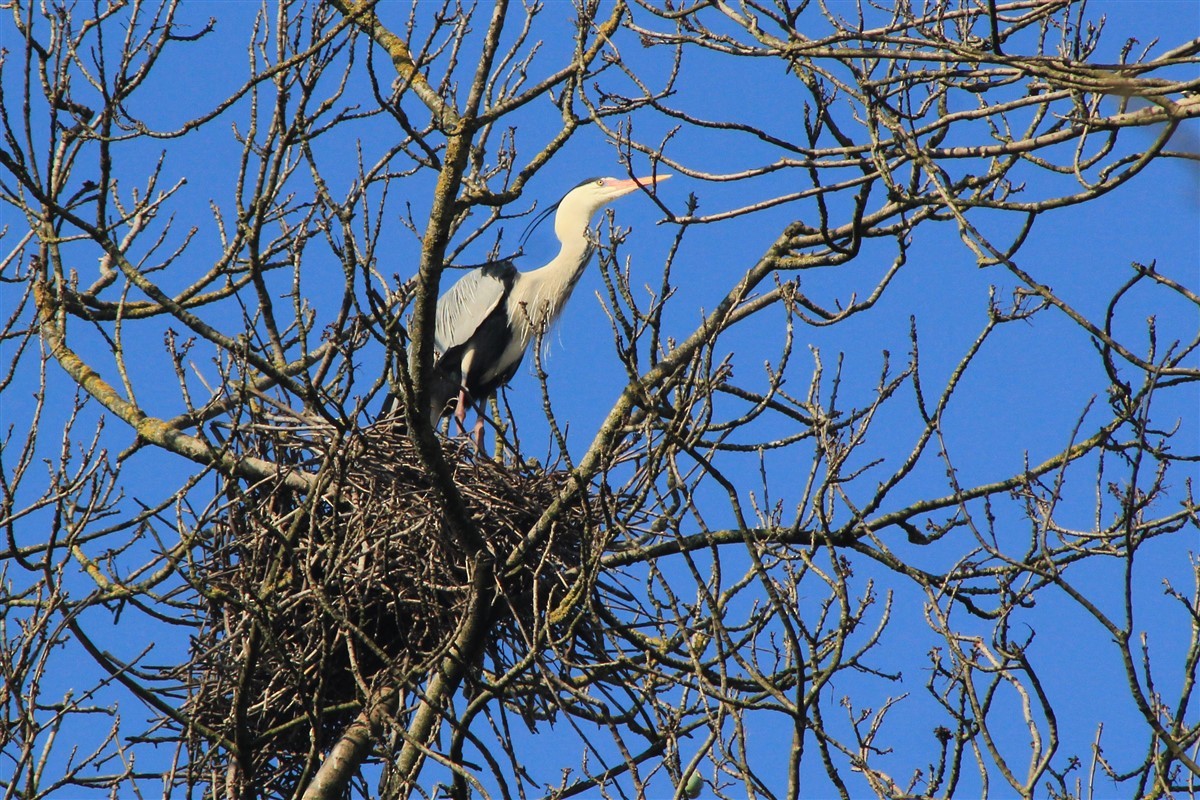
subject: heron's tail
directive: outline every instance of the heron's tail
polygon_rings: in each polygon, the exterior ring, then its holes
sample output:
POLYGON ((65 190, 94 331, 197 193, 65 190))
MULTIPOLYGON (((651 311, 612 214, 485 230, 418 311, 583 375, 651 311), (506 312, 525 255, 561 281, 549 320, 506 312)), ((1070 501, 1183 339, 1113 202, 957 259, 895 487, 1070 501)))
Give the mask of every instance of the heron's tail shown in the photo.
POLYGON ((403 414, 403 405, 399 397, 394 392, 389 391, 384 399, 380 414, 378 419, 382 420, 400 416, 403 414))
MULTIPOLYGON (((449 405, 451 400, 456 398, 458 391, 453 383, 438 381, 431 393, 429 411, 430 425, 436 428, 441 418, 450 411, 449 405)), ((383 420, 402 417, 404 412, 403 402, 396 393, 390 392, 385 397, 378 419, 383 420)))
POLYGON ((436 428, 441 418, 448 413, 450 401, 456 398, 459 392, 459 382, 440 370, 434 370, 431 376, 431 380, 429 403, 429 416, 431 425, 436 428))

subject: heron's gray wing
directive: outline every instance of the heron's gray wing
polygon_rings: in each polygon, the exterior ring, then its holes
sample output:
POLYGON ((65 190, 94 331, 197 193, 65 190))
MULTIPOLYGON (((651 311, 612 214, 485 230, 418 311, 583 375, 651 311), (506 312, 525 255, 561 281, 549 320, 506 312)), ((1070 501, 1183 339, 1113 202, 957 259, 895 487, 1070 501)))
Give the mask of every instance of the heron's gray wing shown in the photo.
POLYGON ((511 287, 517 271, 510 261, 491 263, 469 272, 456 282, 438 301, 434 340, 437 353, 444 354, 453 348, 465 344, 503 300, 511 287))

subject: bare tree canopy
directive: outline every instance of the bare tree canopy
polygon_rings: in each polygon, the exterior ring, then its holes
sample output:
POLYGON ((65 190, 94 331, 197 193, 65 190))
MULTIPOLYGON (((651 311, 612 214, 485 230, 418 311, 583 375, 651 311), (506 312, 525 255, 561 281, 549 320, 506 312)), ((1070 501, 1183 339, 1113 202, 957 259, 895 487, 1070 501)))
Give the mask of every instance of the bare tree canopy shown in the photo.
POLYGON ((1196 557, 1200 382, 1200 13, 1191 2, 660 0, 495 3, 266 0, 260 5, 159 0, 9 0, 0 21, 1 364, 0 788, 5 798, 141 796, 225 798, 1195 796, 1200 779, 1200 569, 1196 557), (603 211, 589 233, 596 253, 559 328, 524 306, 537 336, 511 386, 485 407, 485 447, 429 420, 438 297, 469 267, 509 259, 527 271, 554 255, 554 233, 532 223, 584 177, 664 176, 603 211), (380 415, 389 392, 401 412, 380 415))

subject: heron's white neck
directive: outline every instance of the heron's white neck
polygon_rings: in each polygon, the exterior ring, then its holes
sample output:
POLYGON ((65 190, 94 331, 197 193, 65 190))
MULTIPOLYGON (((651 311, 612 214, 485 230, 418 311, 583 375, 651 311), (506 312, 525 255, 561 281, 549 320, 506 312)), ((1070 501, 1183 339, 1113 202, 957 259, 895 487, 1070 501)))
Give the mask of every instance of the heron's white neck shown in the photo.
POLYGON ((562 237, 560 251, 547 265, 520 275, 510 295, 509 304, 513 312, 512 319, 517 322, 517 332, 526 344, 539 333, 544 332, 561 312, 574 288, 587 266, 593 249, 585 228, 577 234, 562 237))

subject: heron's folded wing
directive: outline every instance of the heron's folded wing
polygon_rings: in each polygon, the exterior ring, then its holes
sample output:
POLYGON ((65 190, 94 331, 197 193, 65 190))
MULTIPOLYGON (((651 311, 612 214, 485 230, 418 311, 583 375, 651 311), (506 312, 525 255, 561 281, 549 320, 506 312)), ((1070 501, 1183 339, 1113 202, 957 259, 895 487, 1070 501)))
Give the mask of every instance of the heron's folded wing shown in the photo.
POLYGON ((510 261, 490 263, 469 272, 454 284, 438 301, 434 342, 437 353, 442 354, 467 342, 499 304, 503 302, 512 285, 517 271, 510 261))

